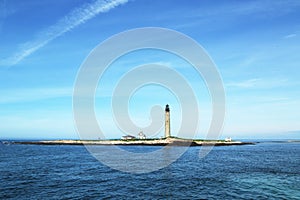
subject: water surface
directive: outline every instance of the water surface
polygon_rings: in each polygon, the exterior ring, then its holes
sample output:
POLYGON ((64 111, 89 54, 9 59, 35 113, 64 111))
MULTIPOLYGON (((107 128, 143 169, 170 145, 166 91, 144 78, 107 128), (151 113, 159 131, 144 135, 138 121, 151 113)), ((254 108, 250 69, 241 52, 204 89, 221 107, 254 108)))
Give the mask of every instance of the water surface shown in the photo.
MULTIPOLYGON (((68 198, 77 199, 101 199, 105 198, 122 199, 250 199, 300 199, 300 143, 267 143, 263 142, 256 145, 215 147, 209 155, 202 159, 198 157, 200 147, 192 147, 178 160, 166 168, 151 173, 135 175, 113 170, 97 161, 83 146, 56 145, 52 146, 34 145, 0 145, 0 199, 64 199, 68 198)), ((121 147, 132 151, 141 150, 141 146, 131 146, 129 147, 121 147)), ((152 151, 159 147, 144 146, 142 151, 152 151)))

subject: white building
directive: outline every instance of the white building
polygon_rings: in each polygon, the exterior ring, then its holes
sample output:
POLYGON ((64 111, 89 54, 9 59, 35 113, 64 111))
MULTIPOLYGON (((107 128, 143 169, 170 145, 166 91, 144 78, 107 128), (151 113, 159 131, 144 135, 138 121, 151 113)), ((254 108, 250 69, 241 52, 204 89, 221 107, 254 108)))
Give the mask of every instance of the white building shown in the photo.
POLYGON ((140 131, 138 134, 138 138, 141 139, 146 139, 146 135, 142 132, 144 131, 140 131))
POLYGON ((124 135, 126 136, 122 136, 122 140, 131 140, 136 139, 136 137, 131 135, 124 135))

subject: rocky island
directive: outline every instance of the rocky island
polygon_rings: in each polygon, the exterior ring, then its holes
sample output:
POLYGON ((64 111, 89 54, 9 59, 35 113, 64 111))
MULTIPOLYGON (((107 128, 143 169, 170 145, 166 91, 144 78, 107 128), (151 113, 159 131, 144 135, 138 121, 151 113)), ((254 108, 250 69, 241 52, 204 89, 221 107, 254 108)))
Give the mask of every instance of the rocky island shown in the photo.
POLYGON ((121 140, 57 140, 35 141, 17 141, 12 143, 17 144, 24 144, 47 145, 133 145, 156 146, 164 146, 168 145, 177 146, 219 146, 240 145, 244 145, 255 144, 251 142, 232 141, 218 140, 195 140, 183 139, 172 137, 168 137, 170 138, 154 139, 143 139, 121 140))
POLYGON ((168 145, 177 146, 218 146, 241 145, 245 145, 256 144, 252 142, 231 141, 231 139, 219 140, 211 140, 191 139, 187 139, 171 136, 170 130, 170 110, 169 105, 166 105, 165 112, 165 138, 150 138, 146 139, 146 137, 143 133, 139 133, 139 139, 134 136, 130 135, 123 136, 122 139, 97 140, 57 140, 35 141, 17 141, 11 143, 18 144, 25 144, 46 145, 134 145, 157 146, 164 146, 168 145))

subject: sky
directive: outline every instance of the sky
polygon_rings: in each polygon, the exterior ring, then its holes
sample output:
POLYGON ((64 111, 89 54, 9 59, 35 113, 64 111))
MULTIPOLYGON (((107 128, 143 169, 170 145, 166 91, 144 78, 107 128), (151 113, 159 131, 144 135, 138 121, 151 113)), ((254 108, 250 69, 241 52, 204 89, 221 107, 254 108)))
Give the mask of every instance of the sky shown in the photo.
MULTIPOLYGON (((192 38, 203 47, 214 62, 222 78, 226 96, 226 115, 221 138, 229 137, 243 139, 300 139, 300 56, 300 1, 278 0, 274 1, 260 0, 243 1, 193 0, 188 1, 178 0, 97 0, 88 0, 40 1, 0 0, 0 139, 40 139, 79 138, 73 116, 72 101, 73 87, 80 67, 91 51, 99 44, 115 34, 135 28, 150 27, 160 27, 178 31, 192 38)), ((199 127, 195 137, 202 138, 206 136, 212 115, 210 94, 206 87, 202 77, 198 75, 190 64, 172 54, 156 50, 143 50, 123 56, 111 65, 103 76, 96 92, 95 109, 98 121, 107 138, 119 138, 126 133, 122 132, 115 123, 111 107, 111 95, 116 84, 127 71, 138 65, 149 63, 158 63, 175 69, 186 78, 193 89, 198 101, 200 113, 199 127)), ((153 105, 159 105, 163 108, 166 103, 170 103, 172 133, 176 134, 182 119, 180 103, 171 91, 158 85, 148 85, 135 92, 129 102, 129 113, 133 122, 140 126, 141 130, 151 122, 150 110, 153 105)), ((152 137, 162 137, 164 128, 162 128, 152 137)))

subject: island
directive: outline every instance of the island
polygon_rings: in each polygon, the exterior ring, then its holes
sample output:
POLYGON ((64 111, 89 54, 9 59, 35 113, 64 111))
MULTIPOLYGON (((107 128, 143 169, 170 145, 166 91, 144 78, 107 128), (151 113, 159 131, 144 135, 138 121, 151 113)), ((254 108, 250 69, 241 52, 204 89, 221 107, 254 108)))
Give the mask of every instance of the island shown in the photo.
POLYGON ((23 144, 46 145, 133 145, 154 146, 165 146, 169 145, 174 146, 218 146, 241 145, 252 145, 256 143, 250 142, 233 141, 217 140, 195 140, 185 139, 173 137, 167 137, 169 138, 153 139, 140 139, 120 140, 118 139, 114 140, 115 139, 107 140, 56 140, 34 141, 16 141, 11 143, 16 144, 23 144))
POLYGON ((175 137, 171 135, 170 120, 170 109, 168 103, 165 108, 165 133, 164 138, 146 138, 146 135, 142 131, 138 134, 138 138, 132 135, 126 135, 119 139, 97 140, 55 140, 33 141, 21 141, 9 142, 15 144, 23 144, 46 145, 134 145, 155 146, 165 146, 169 145, 174 146, 218 146, 241 145, 252 145, 256 143, 250 142, 232 141, 230 137, 224 140, 211 140, 191 139, 181 138, 175 137))

